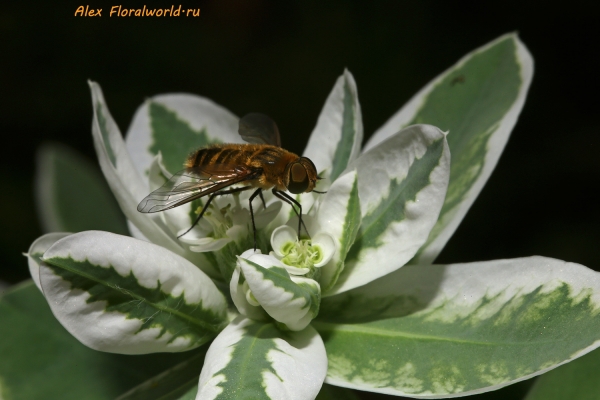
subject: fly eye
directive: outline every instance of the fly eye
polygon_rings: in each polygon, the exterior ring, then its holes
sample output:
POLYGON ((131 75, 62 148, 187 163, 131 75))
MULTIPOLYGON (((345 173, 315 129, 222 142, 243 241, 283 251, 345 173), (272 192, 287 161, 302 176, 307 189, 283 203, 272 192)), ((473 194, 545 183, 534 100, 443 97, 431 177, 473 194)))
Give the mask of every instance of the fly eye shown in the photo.
POLYGON ((308 175, 305 168, 302 164, 298 163, 293 163, 289 171, 289 182, 287 188, 291 193, 296 194, 303 193, 308 189, 309 185, 309 180, 308 175))

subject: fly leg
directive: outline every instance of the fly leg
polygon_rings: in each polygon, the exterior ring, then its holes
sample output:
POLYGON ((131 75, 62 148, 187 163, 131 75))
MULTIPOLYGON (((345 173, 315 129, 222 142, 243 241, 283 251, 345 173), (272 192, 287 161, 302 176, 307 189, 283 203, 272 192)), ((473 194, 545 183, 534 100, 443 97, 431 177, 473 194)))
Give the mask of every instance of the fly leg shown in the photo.
POLYGON ((261 188, 259 188, 250 196, 249 201, 249 206, 250 210, 253 229, 254 237, 254 249, 256 252, 257 246, 257 232, 255 224, 254 214, 253 209, 252 202, 256 196, 260 196, 261 199, 263 203, 263 206, 266 208, 264 199, 261 188))
POLYGON ((300 203, 286 193, 281 191, 279 191, 274 188, 272 192, 276 197, 289 204, 299 218, 298 227, 298 239, 300 239, 301 227, 304 227, 305 231, 310 238, 310 236, 304 223, 302 219, 302 207, 300 203), (294 207, 294 206, 298 206, 298 210, 294 207))
POLYGON ((265 209, 266 209, 266 205, 265 201, 262 191, 262 189, 259 193, 259 195, 262 201, 263 207, 265 209))
POLYGON ((192 228, 196 226, 204 214, 213 199, 217 196, 236 193, 251 189, 251 186, 242 186, 244 187, 235 188, 227 190, 222 190, 218 192, 211 194, 203 208, 198 216, 194 222, 189 229, 182 234, 177 236, 178 239, 183 236, 193 229, 192 228))

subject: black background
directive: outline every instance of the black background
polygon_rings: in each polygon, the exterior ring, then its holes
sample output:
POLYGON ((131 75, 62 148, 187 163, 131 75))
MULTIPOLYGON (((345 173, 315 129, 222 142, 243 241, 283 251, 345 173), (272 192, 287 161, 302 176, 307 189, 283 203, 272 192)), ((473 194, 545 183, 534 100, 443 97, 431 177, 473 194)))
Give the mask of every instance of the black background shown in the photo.
POLYGON ((44 141, 64 142, 95 162, 90 130, 91 109, 87 78, 100 82, 114 118, 125 133, 135 110, 148 96, 170 92, 189 92, 208 97, 238 115, 260 110, 276 120, 282 133, 284 148, 301 153, 328 93, 345 66, 354 74, 358 87, 366 136, 370 135, 426 83, 470 51, 507 32, 517 31, 535 59, 535 74, 525 107, 493 175, 438 261, 457 262, 540 255, 577 262, 598 270, 600 266, 600 213, 597 189, 600 178, 598 19, 594 9, 574 0, 555 7, 536 1, 439 2, 429 1, 247 1, 145 2, 147 6, 201 8, 200 18, 109 18, 110 6, 139 7, 143 4, 102 1, 89 3, 92 8, 103 8, 102 18, 73 17, 80 3, 31 1, 0 5, 0 129, 2 140, 0 173, 3 191, 0 200, 0 279, 12 284, 27 278, 26 260, 21 254, 42 233, 35 210, 33 187, 36 148, 44 141))

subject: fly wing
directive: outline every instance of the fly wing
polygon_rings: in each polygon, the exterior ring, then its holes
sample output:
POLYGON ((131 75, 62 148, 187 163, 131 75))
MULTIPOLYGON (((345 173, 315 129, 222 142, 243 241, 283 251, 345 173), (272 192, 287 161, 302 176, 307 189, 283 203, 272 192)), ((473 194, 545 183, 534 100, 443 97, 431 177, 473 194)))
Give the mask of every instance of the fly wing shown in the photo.
POLYGON ((239 127, 238 131, 240 135, 246 142, 256 144, 267 144, 281 147, 281 142, 278 128, 275 122, 269 117, 263 114, 257 113, 249 113, 239 120, 239 127))
POLYGON ((143 213, 152 213, 167 210, 184 204, 217 191, 221 189, 252 178, 253 171, 246 167, 238 165, 215 165, 211 166, 193 167, 180 171, 174 175, 162 186, 145 197, 138 205, 137 210, 143 213))

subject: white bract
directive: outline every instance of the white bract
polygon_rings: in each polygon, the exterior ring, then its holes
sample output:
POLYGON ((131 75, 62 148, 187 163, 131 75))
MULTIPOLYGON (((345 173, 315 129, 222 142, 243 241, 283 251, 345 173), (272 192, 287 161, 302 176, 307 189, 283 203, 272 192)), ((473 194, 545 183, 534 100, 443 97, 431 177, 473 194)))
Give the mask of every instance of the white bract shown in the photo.
MULTIPOLYGON (((471 276, 483 267, 476 263, 445 267, 429 265, 449 238, 491 172, 522 107, 532 75, 532 59, 516 35, 507 35, 473 52, 435 80, 371 138, 362 153, 362 119, 355 81, 347 70, 340 76, 327 100, 303 155, 314 161, 321 179, 317 191, 296 196, 303 208, 301 232, 298 238, 298 218, 287 205, 265 191, 265 206, 258 197, 253 205, 257 233, 255 238, 248 201, 251 192, 216 197, 198 224, 178 240, 194 223, 207 197, 158 214, 140 214, 136 209, 138 202, 180 169, 189 152, 211 143, 240 143, 235 115, 206 99, 184 94, 156 96, 146 101, 137 112, 125 141, 109 112, 98 83, 90 82, 94 112, 93 137, 103 173, 129 223, 133 238, 95 231, 45 236, 33 244, 29 253, 30 270, 61 323, 80 341, 95 349, 126 354, 183 351, 212 341, 201 375, 197 398, 240 398, 258 392, 271 399, 313 399, 324 381, 341 386, 414 397, 445 397, 491 390, 552 368, 597 347, 600 279, 583 267, 540 258, 485 263, 490 279, 480 273, 475 283, 471 276), (577 317, 590 321, 574 347, 562 350, 547 347, 532 333, 551 313, 547 306, 555 301, 588 305, 577 317), (537 301, 537 313, 521 314, 520 304, 537 301), (514 348, 514 342, 525 343, 545 357, 528 357, 526 347, 514 348), (508 326, 516 314, 519 319, 511 334, 492 327, 508 326), (585 279, 570 279, 570 272, 591 275, 585 279), (479 285, 478 291, 462 288, 466 281, 479 285), (514 272, 517 264, 522 274, 503 273, 494 266, 514 272), (528 277, 546 266, 551 273, 528 277), (236 310, 227 309, 226 296, 231 298, 236 310), (411 261, 425 265, 399 269, 411 261), (450 84, 455 76, 467 76, 457 84, 450 84), (461 300, 461 290, 471 296, 461 300), (438 122, 439 128, 423 122, 438 122)), ((569 323, 555 322, 556 336, 567 337, 569 323)))

